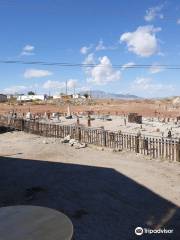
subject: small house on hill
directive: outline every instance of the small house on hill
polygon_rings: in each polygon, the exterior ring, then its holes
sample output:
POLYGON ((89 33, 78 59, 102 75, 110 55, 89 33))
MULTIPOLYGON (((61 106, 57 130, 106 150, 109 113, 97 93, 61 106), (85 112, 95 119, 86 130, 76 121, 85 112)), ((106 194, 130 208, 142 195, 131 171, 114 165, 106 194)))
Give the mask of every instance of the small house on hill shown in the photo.
POLYGON ((7 100, 7 95, 3 94, 0 94, 0 102, 6 102, 7 100))

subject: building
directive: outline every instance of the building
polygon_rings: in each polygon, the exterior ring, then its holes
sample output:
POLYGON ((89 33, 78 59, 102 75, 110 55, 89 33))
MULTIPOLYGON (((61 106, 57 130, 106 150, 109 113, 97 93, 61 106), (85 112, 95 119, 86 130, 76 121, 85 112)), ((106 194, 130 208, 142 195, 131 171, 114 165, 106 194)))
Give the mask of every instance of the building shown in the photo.
POLYGON ((7 102, 7 95, 3 94, 0 94, 0 102, 7 102))
POLYGON ((69 100, 73 98, 73 95, 61 95, 57 96, 53 96, 53 99, 60 99, 65 100, 69 100))
POLYGON ((80 94, 73 94, 73 98, 76 99, 85 99, 86 97, 80 94))
POLYGON ((35 101, 39 100, 44 101, 46 99, 45 96, 46 95, 21 95, 17 97, 17 101, 35 101))
POLYGON ((60 99, 64 100, 79 99, 85 99, 86 97, 82 95, 78 94, 75 94, 63 95, 62 94, 60 95, 53 96, 53 99, 60 99))
POLYGON ((129 113, 128 116, 128 121, 129 123, 133 123, 142 124, 142 115, 138 115, 138 113, 129 113))

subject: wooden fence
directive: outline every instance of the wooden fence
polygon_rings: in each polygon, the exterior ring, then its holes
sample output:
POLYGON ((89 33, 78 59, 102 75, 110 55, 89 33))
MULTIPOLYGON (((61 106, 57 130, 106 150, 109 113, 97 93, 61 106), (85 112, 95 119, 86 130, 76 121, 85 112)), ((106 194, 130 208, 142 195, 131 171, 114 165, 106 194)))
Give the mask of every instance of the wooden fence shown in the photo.
POLYGON ((180 161, 180 142, 176 139, 172 139, 156 137, 150 137, 140 136, 132 134, 127 134, 118 132, 114 132, 101 129, 84 127, 75 125, 62 125, 43 123, 37 121, 20 119, 9 119, 4 116, 0 116, 0 125, 11 127, 19 130, 47 137, 63 138, 69 135, 73 138, 82 142, 89 144, 93 144, 98 146, 121 150, 125 149, 149 156, 153 158, 157 158, 166 159, 173 161, 180 161))

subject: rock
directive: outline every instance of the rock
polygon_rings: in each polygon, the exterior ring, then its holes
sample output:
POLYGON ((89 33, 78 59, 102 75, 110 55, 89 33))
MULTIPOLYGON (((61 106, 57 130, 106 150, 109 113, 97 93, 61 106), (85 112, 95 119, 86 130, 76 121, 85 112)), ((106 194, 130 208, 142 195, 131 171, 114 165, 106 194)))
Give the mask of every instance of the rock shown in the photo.
POLYGON ((73 139, 72 138, 69 142, 69 145, 72 146, 73 146, 79 143, 77 140, 73 139))
POLYGON ((43 144, 47 144, 49 143, 45 140, 43 140, 43 144))
POLYGON ((75 149, 77 149, 83 148, 87 147, 86 143, 76 143, 75 145, 74 143, 75 149))
POLYGON ((65 136, 67 137, 63 137, 65 138, 61 140, 61 143, 69 143, 70 139, 71 141, 71 136, 69 135, 65 136))

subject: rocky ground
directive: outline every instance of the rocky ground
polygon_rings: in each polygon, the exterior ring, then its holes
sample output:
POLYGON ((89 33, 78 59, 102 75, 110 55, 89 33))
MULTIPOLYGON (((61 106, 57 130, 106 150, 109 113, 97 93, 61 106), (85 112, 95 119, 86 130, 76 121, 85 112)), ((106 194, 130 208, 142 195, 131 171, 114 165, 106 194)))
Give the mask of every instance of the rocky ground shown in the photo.
POLYGON ((140 226, 150 228, 164 228, 174 229, 174 234, 169 234, 143 235, 141 239, 180 239, 180 189, 179 185, 180 181, 180 163, 156 160, 150 160, 143 156, 128 152, 113 152, 110 150, 103 150, 90 146, 86 148, 78 149, 71 147, 67 144, 62 144, 59 139, 46 139, 42 137, 27 134, 20 132, 9 132, 0 134, 0 207, 10 205, 25 204, 45 206, 64 212, 71 220, 74 226, 74 240, 103 240, 136 239, 134 232, 135 227, 140 226))
MULTIPOLYGON (((78 105, 71 103, 71 111, 76 113, 79 112, 93 111, 98 112, 101 114, 107 114, 109 113, 113 115, 120 114, 118 115, 127 114, 130 112, 136 112, 146 117, 175 117, 179 116, 180 102, 173 103, 173 100, 160 99, 148 100, 143 99, 135 100, 125 100, 103 99, 93 99, 92 102, 94 104, 82 104, 78 105)), ((0 103, 0 114, 6 113, 11 110, 19 111, 24 112, 28 112, 29 110, 34 113, 43 113, 48 111, 53 112, 67 112, 67 108, 68 104, 64 102, 64 105, 60 105, 56 102, 49 101, 51 102, 44 102, 20 103, 16 102, 6 103, 0 103)))

